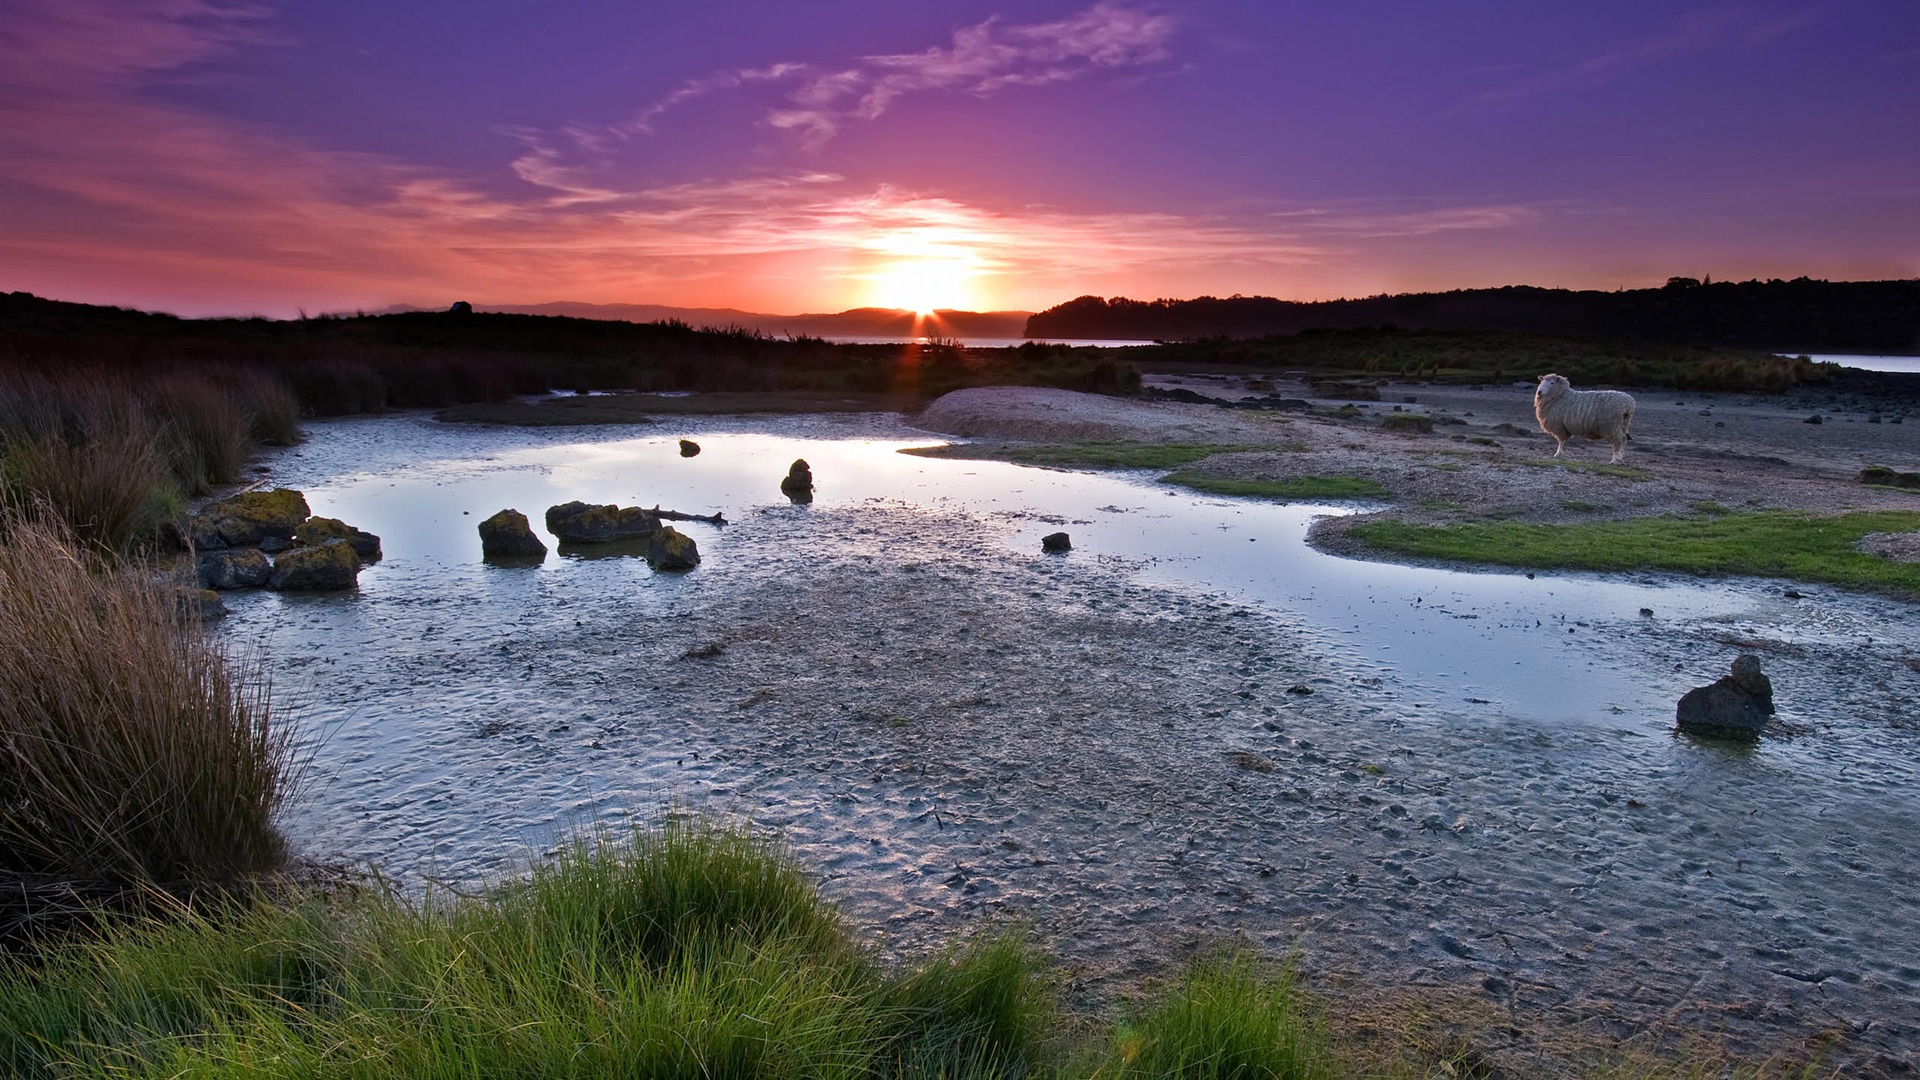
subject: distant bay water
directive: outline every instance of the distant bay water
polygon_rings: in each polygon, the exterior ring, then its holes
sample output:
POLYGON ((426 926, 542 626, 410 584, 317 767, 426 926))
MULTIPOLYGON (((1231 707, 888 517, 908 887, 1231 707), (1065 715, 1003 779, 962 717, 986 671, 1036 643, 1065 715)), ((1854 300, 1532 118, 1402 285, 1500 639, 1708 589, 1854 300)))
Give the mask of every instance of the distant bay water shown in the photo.
POLYGON ((1781 354, 1786 355, 1807 355, 1813 361, 1834 363, 1853 368, 1870 371, 1889 372, 1920 373, 1920 356, 1900 355, 1818 354, 1781 354))
POLYGON ((1109 347, 1114 348, 1151 345, 1155 342, 1146 340, 1092 339, 1064 339, 1005 337, 883 336, 827 335, 827 340, 844 344, 926 344, 938 341, 959 341, 962 346, 970 348, 998 348, 1015 347, 1031 342, 1046 344, 1062 344, 1074 347, 1109 347))

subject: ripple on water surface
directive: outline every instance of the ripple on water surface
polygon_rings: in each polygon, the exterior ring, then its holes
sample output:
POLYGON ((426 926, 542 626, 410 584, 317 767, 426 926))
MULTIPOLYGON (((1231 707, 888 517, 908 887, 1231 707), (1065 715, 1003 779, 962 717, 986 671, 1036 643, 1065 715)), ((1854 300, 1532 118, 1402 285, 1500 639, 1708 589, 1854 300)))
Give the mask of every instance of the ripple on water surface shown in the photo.
POLYGON ((387 555, 352 596, 233 595, 226 634, 262 646, 321 742, 314 791, 294 825, 309 848, 469 880, 522 858, 571 823, 652 814, 671 802, 741 813, 783 830, 858 918, 931 934, 982 911, 1016 911, 1042 920, 1089 967, 1157 955, 1164 938, 1237 931, 1429 980, 1495 978, 1551 1001, 1598 1001, 1626 1017, 1695 1001, 1718 1026, 1746 999, 1878 1010, 1885 1047, 1910 1046, 1920 1006, 1920 910, 1909 845, 1919 823, 1910 706, 1920 688, 1908 609, 1827 590, 1790 602, 1770 583, 1463 573, 1332 559, 1300 542, 1311 517, 1338 509, 1201 498, 1137 474, 1091 475, 896 454, 929 439, 884 416, 701 421, 664 433, 453 428, 405 417, 315 424, 310 442, 274 460, 275 481, 304 489, 315 510, 381 534, 387 555), (535 568, 482 565, 475 523, 507 505, 539 522, 546 506, 573 499, 726 514, 728 526, 682 523, 705 557, 693 573, 655 576, 639 558, 554 555, 535 568), (1673 702, 1745 648, 1765 655, 1789 734, 1743 750, 1673 737, 1673 702), (777 482, 803 456, 819 485, 811 506, 789 504, 777 482), (1074 537, 1070 556, 1041 557, 1038 538, 1063 528, 1074 537), (704 451, 681 459, 683 434, 704 451))

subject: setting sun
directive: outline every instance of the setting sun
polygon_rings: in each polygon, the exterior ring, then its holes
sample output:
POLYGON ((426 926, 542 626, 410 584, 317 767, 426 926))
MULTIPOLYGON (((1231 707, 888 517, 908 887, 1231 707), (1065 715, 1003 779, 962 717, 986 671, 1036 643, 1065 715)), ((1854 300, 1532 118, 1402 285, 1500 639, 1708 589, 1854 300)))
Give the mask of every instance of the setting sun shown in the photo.
POLYGON ((973 286, 974 270, 965 261, 957 259, 921 259, 888 264, 877 269, 870 277, 869 303, 874 306, 909 310, 924 315, 940 309, 972 310, 977 306, 973 286))

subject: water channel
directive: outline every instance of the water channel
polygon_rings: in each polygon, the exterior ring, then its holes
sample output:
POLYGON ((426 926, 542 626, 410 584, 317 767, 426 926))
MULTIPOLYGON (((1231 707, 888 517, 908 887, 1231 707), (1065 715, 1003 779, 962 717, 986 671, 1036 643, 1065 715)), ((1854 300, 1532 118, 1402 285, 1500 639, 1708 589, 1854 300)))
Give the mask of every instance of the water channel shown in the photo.
POLYGON ((712 418, 657 428, 514 429, 452 426, 406 415, 310 424, 310 441, 271 460, 271 481, 303 490, 314 510, 380 534, 387 554, 348 596, 232 594, 221 634, 260 652, 316 743, 311 785, 291 824, 304 849, 379 865, 399 878, 475 882, 527 858, 570 829, 678 808, 720 812, 780 830, 857 919, 912 941, 1001 913, 1037 920, 1088 979, 1149 967, 1167 944, 1228 934, 1441 986, 1471 979, 1488 993, 1638 1022, 1691 1001, 1737 1030, 1741 1007, 1873 1012, 1888 1048, 1911 1047, 1920 1012, 1920 899, 1910 846, 1920 829, 1920 769, 1911 704, 1920 693, 1911 609, 1895 602, 1779 582, 1453 571, 1335 559, 1302 542, 1313 517, 1351 508, 1217 499, 1163 486, 1149 473, 1090 474, 899 454, 940 441, 887 416, 712 418), (729 525, 682 524, 705 560, 689 573, 654 575, 640 557, 559 551, 535 567, 484 564, 474 525, 505 506, 530 516, 569 499, 725 514, 729 525), (1779 733, 1748 749, 1674 736, 1673 702, 1745 648, 1764 652, 1781 710, 1779 733), (812 505, 791 505, 776 486, 793 458, 809 460, 819 487, 812 505), (1070 555, 1041 556, 1040 536, 1070 532, 1070 555))

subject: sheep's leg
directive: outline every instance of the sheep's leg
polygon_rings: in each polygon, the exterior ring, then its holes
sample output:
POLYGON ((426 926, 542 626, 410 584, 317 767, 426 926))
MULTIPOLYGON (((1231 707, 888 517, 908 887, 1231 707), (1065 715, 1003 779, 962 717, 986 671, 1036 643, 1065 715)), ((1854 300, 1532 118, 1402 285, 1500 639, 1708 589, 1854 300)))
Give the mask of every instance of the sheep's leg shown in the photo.
POLYGON ((1562 456, 1566 440, 1556 436, 1556 450, 1553 456, 1557 458, 1562 456))
POLYGON ((1618 438, 1609 441, 1614 451, 1609 463, 1614 464, 1620 463, 1624 457, 1624 439, 1618 438))

